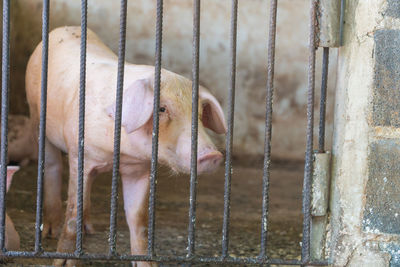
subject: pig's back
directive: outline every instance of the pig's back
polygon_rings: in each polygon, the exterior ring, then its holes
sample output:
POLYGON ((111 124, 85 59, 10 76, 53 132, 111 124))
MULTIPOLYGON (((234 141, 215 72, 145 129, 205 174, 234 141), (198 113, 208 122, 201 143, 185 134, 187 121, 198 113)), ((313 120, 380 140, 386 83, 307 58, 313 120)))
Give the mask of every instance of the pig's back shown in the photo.
MULTIPOLYGON (((47 102, 47 136, 51 142, 63 150, 67 151, 68 142, 76 142, 75 138, 77 130, 79 103, 80 59, 80 44, 81 36, 79 27, 63 27, 53 30, 49 35, 48 77, 47 102)), ((37 47, 29 60, 27 67, 26 84, 26 88, 28 101, 31 107, 31 115, 38 117, 40 113, 42 49, 42 42, 37 47)), ((100 61, 112 63, 115 59, 115 55, 101 42, 93 32, 88 29, 87 50, 87 76, 91 76, 92 69, 91 65, 98 57, 100 61)), ((93 95, 89 88, 87 79, 87 96, 93 95)))
MULTIPOLYGON (((47 110, 47 136, 51 142, 67 153, 69 147, 76 147, 78 134, 80 63, 80 46, 81 36, 79 27, 62 27, 52 31, 49 36, 49 44, 47 110)), ((88 28, 87 41, 86 70, 86 99, 85 130, 85 145, 90 146, 95 146, 112 151, 113 147, 109 141, 113 136, 113 121, 105 111, 106 107, 114 103, 115 99, 115 90, 117 82, 118 57, 88 28)), ((29 60, 27 68, 27 95, 30 106, 34 106, 38 117, 40 108, 41 66, 42 45, 40 43, 29 60)), ((126 64, 125 71, 124 88, 135 80, 154 71, 154 67, 126 64)))

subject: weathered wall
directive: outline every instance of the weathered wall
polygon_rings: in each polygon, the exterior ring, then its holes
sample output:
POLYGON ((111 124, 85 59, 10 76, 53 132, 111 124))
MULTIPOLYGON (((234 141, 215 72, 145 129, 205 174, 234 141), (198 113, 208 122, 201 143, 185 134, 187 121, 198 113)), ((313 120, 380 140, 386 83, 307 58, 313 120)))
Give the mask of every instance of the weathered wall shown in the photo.
MULTIPOLYGON (((273 142, 272 153, 274 157, 297 159, 303 158, 305 149, 306 103, 308 44, 309 0, 280 0, 279 4, 278 17, 273 128, 273 142)), ((269 1, 250 0, 239 2, 236 109, 235 115, 234 144, 234 153, 258 155, 263 154, 266 84, 266 66, 269 1)), ((226 111, 229 74, 229 35, 230 1, 203 0, 201 18, 200 81, 216 95, 226 111)), ((41 0, 14 0, 12 8, 12 28, 13 32, 12 53, 12 111, 19 113, 27 111, 23 95, 25 66, 30 54, 41 38, 41 0)), ((184 0, 165 0, 164 4, 163 67, 188 77, 191 77, 192 33, 192 1, 184 0)), ((127 50, 126 55, 127 61, 135 63, 154 64, 155 38, 155 0, 130 0, 128 8, 127 50)), ((117 50, 119 29, 119 1, 99 0, 89 1, 89 26, 115 51, 117 50)), ((80 25, 80 0, 52 0, 50 28, 66 25, 80 25)), ((328 98, 327 136, 329 146, 330 141, 332 121, 333 94, 331 89, 328 98)), ((335 54, 331 53, 331 70, 335 69, 335 54)), ((332 90, 335 78, 332 70, 329 82, 332 90)), ((218 138, 222 147, 225 140, 218 138)), ((317 90, 320 83, 317 77, 317 90)))
POLYGON ((397 0, 378 0, 374 1, 352 0, 347 1, 344 32, 344 46, 339 49, 338 78, 336 96, 334 142, 332 151, 333 161, 333 173, 331 207, 332 246, 331 255, 335 266, 400 266, 400 225, 399 221, 400 207, 399 163, 400 153, 399 109, 400 101, 399 87, 400 61, 400 6, 397 0))

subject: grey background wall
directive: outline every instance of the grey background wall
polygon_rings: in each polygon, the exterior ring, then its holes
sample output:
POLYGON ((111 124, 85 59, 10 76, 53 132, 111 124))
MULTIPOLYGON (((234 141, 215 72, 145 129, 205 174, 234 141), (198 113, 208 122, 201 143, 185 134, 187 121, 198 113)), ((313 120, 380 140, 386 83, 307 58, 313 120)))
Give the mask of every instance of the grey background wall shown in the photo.
MULTIPOLYGON (((276 55, 272 153, 274 158, 295 159, 304 158, 305 142, 308 45, 309 0, 279 0, 276 55)), ((269 1, 263 0, 248 0, 239 2, 236 101, 234 139, 234 153, 239 156, 258 156, 263 154, 265 113, 266 79, 267 44, 269 1)), ((230 0, 203 0, 201 10, 200 82, 214 93, 226 111, 229 76, 229 40, 230 0)), ((41 39, 41 18, 42 0, 16 0, 12 2, 11 85, 11 113, 28 113, 24 92, 24 75, 26 64, 30 54, 41 39)), ((192 32, 192 0, 164 0, 163 67, 187 77, 191 78, 192 32)), ((128 7, 127 47, 126 58, 128 62, 153 65, 155 46, 155 0, 130 0, 128 7)), ((89 25, 112 50, 116 51, 118 46, 119 26, 119 1, 101 0, 90 0, 89 4, 88 21, 89 25)), ((80 25, 80 0, 51 0, 50 29, 65 25, 80 25)), ((336 54, 331 52, 331 59, 329 83, 327 127, 327 141, 329 146, 331 142, 333 100, 333 90, 335 82, 336 54)), ((317 70, 316 97, 319 97, 320 72, 317 70)), ((224 137, 215 137, 220 146, 224 147, 224 137)), ((317 65, 320 70, 321 51, 319 51, 317 65)))

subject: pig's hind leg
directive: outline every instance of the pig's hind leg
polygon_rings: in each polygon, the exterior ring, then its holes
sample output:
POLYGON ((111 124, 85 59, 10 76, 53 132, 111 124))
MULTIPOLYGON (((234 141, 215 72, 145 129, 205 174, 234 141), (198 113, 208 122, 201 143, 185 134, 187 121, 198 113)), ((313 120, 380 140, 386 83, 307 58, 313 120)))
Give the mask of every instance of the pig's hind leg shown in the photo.
MULTIPOLYGON (((44 213, 43 224, 42 237, 48 237, 56 238, 60 232, 63 215, 62 210, 61 190, 62 168, 62 159, 60 150, 56 147, 46 138, 45 141, 45 162, 44 185, 44 213)), ((39 116, 36 103, 29 101, 30 121, 32 137, 32 141, 35 143, 34 146, 38 146, 37 142, 39 135, 39 116)))
POLYGON ((46 138, 45 149, 45 163, 44 186, 44 216, 42 236, 47 237, 56 238, 60 233, 63 216, 62 209, 61 191, 62 187, 62 158, 61 151, 57 148, 46 138))
MULTIPOLYGON (((78 163, 77 156, 70 153, 69 156, 69 169, 70 173, 69 177, 68 194, 68 198, 64 224, 58 244, 57 249, 58 252, 74 252, 76 240, 77 230, 76 226, 77 220, 77 195, 78 173, 78 163)), ((90 159, 85 158, 83 177, 83 222, 85 225, 83 230, 87 231, 88 226, 86 224, 88 221, 89 205, 91 184, 96 173, 90 163, 90 159)), ((76 266, 76 260, 70 260, 61 259, 53 261, 55 266, 76 266)), ((90 230, 93 230, 92 226, 90 230)))
POLYGON ((85 234, 95 234, 95 230, 92 223, 91 224, 90 214, 91 200, 90 198, 91 190, 94 178, 97 174, 97 172, 93 170, 88 174, 88 175, 85 182, 84 181, 83 202, 83 229, 85 234))

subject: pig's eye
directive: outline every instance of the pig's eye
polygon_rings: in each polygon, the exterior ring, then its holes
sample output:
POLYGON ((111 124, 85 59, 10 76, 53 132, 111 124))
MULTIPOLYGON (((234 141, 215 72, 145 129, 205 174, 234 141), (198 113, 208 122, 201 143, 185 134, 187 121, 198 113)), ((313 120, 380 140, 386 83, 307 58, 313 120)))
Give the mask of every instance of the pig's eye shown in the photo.
POLYGON ((159 112, 165 112, 166 110, 166 108, 164 107, 160 107, 159 110, 159 112))

